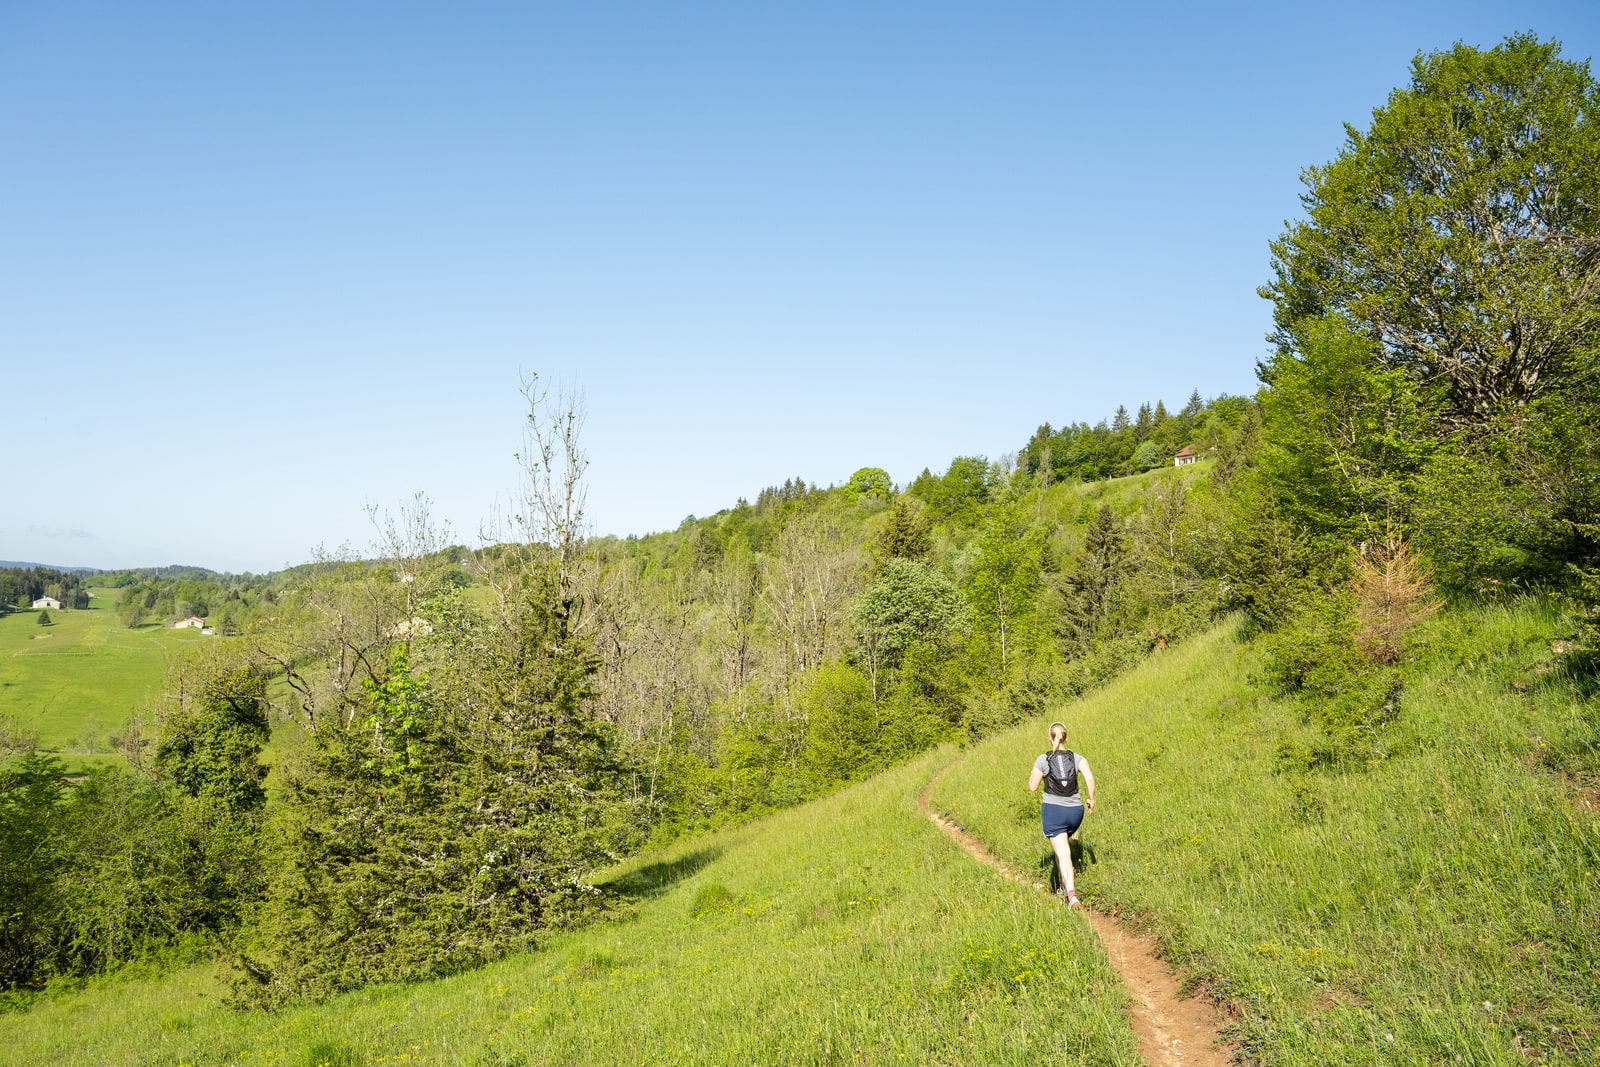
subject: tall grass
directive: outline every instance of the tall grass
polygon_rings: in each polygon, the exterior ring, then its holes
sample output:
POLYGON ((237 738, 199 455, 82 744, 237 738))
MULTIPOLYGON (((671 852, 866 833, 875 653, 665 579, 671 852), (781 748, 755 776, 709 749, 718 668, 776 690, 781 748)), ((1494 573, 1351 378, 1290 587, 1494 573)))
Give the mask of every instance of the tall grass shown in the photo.
POLYGON ((236 1013, 218 1003, 223 990, 208 966, 161 978, 109 980, 45 1001, 26 1014, 0 1017, 0 1060, 24 1064, 366 1064, 370 1063, 559 1064, 703 1063, 1136 1064, 1139 1055, 1124 1016, 1125 994, 1083 922, 1040 893, 1012 884, 970 859, 917 812, 914 797, 937 765, 954 754, 946 749, 823 800, 629 864, 608 877, 610 888, 630 901, 623 915, 591 927, 553 934, 539 950, 434 983, 374 988, 314 1007, 271 1015, 236 1013))
MULTIPOLYGON (((1593 711, 1551 665, 1561 619, 1549 606, 1527 603, 1442 614, 1414 633, 1399 717, 1381 740, 1388 758, 1369 766, 1298 771, 1278 760, 1277 743, 1307 730, 1293 703, 1262 688, 1258 657, 1229 625, 1161 655, 1108 687, 1059 712, 1099 778, 1098 809, 1084 827, 1080 894, 1157 935, 1168 956, 1238 1011, 1234 1028, 1251 1061, 1278 1065, 1600 1063, 1600 824, 1542 754, 1560 738, 1593 738, 1593 711)), ((1044 725, 1032 723, 982 744, 940 781, 933 802, 1016 865, 1039 866, 1048 852, 1037 825, 1037 802, 1022 789, 1030 762, 1044 747, 1044 725)))

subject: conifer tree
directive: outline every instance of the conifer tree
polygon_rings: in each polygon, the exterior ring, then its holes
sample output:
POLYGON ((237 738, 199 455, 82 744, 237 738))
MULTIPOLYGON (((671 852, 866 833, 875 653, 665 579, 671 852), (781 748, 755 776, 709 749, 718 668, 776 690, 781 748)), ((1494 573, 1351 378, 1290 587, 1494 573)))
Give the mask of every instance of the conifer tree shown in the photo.
POLYGON ((1127 567, 1128 548, 1118 522, 1109 505, 1102 504, 1086 529, 1082 553, 1065 579, 1063 593, 1062 632, 1070 647, 1085 647, 1105 616, 1127 567))
POLYGON ((584 592, 582 454, 577 446, 578 402, 562 397, 560 411, 531 383, 523 542, 486 558, 486 604, 441 579, 441 542, 428 524, 426 502, 389 529, 388 564, 331 589, 323 618, 363 618, 329 632, 324 655, 335 676, 320 690, 295 673, 312 734, 288 772, 275 829, 277 871, 255 925, 241 944, 239 989, 248 1001, 269 1005, 324 997, 374 982, 421 979, 482 963, 528 943, 574 897, 587 896, 582 878, 613 853, 617 838, 610 816, 619 798, 614 731, 593 712, 593 678, 599 666, 585 622, 592 594, 584 592))
POLYGON ((1153 426, 1153 417, 1151 407, 1147 401, 1139 407, 1134 429, 1135 443, 1141 443, 1148 438, 1153 426))
POLYGON ((875 554, 880 561, 898 558, 915 560, 925 558, 932 549, 931 526, 924 511, 914 505, 906 495, 901 495, 895 501, 887 515, 885 523, 878 536, 875 554))

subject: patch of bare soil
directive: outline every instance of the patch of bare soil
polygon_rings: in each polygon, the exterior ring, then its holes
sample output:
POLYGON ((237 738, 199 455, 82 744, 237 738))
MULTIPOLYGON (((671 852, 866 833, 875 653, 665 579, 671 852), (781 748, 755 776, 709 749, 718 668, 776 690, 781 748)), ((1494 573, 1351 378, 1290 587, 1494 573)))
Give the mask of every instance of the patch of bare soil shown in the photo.
MULTIPOLYGON (((1180 996, 1178 977, 1155 955, 1153 941, 1125 930, 1113 916, 1085 908, 1083 913, 1093 927, 1134 1001, 1130 1014, 1143 1057, 1151 1067, 1226 1067, 1233 1062, 1235 1049, 1221 1041, 1219 1020, 1213 1006, 1200 998, 1180 996)), ((992 855, 980 840, 932 809, 928 798, 942 773, 943 769, 931 779, 918 796, 919 808, 975 860, 988 864, 1009 879, 1048 892, 1048 887, 1009 866, 992 855)))

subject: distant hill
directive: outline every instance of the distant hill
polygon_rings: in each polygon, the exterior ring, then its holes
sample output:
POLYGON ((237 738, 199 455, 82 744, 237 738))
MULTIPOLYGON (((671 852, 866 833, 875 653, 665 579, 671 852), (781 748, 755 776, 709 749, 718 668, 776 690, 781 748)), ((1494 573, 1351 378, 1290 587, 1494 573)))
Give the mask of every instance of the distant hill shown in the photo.
POLYGON ((197 580, 212 580, 224 577, 224 573, 196 565, 180 565, 174 564, 160 567, 142 567, 116 568, 119 572, 137 575, 144 578, 167 578, 197 580))
POLYGON ((51 569, 66 573, 99 573, 104 569, 85 566, 67 566, 30 562, 0 560, 0 568, 33 569, 51 569))
POLYGON ((54 564, 18 561, 0 560, 0 568, 31 569, 50 569, 65 573, 100 574, 127 573, 149 578, 182 578, 208 580, 223 577, 223 573, 199 566, 177 564, 155 567, 102 568, 85 566, 65 566, 54 564))

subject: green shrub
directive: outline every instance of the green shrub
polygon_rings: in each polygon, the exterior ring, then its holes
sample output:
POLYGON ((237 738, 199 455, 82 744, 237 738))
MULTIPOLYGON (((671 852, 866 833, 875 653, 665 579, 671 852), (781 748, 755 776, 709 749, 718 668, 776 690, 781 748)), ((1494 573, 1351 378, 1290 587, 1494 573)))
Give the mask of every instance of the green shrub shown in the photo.
POLYGON ((1403 681, 1393 667, 1376 665, 1359 651, 1355 597, 1346 591, 1305 600, 1291 623, 1262 636, 1265 665, 1263 680, 1277 693, 1294 696, 1306 721, 1317 729, 1318 740, 1310 746, 1288 739, 1279 745, 1279 761, 1303 768, 1350 759, 1365 759, 1383 756, 1384 730, 1398 718, 1403 681))

